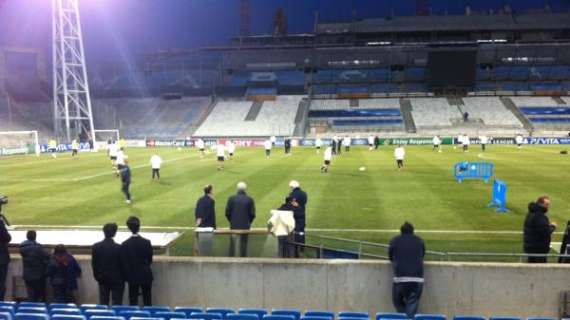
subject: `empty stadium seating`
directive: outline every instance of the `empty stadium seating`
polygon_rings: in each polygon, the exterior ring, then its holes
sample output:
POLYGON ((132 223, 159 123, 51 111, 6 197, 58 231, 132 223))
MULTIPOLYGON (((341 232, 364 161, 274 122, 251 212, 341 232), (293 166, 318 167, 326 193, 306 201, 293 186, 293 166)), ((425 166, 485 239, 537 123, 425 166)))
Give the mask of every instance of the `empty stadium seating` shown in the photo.
MULTIPOLYGON (((525 116, 536 128, 543 129, 557 129, 564 130, 570 128, 570 107, 566 104, 560 104, 550 97, 513 97, 511 99, 525 116)), ((561 99, 560 102, 567 102, 561 99)))
POLYGON ((412 114, 417 128, 436 128, 451 127, 453 124, 451 119, 461 119, 462 115, 457 107, 449 105, 445 98, 419 98, 411 100, 412 106, 412 114))
POLYGON ((264 101, 256 118, 250 121, 246 121, 246 116, 253 105, 251 101, 233 100, 223 100, 218 102, 208 117, 196 131, 194 135, 203 137, 216 136, 238 137, 243 136, 248 137, 277 135, 278 136, 285 136, 292 135, 295 128, 295 118, 302 96, 278 96, 275 101, 264 101))
POLYGON ((477 118, 482 120, 486 126, 488 126, 522 128, 522 125, 515 115, 505 107, 497 97, 470 97, 462 99, 465 103, 461 108, 463 112, 468 112, 471 118, 477 118))

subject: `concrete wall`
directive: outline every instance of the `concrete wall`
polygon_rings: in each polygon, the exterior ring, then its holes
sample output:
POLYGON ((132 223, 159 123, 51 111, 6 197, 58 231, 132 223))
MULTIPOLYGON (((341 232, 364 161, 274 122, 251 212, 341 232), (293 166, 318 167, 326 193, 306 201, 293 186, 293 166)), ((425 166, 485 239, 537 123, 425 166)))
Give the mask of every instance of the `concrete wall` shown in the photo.
MULTIPOLYGON (((155 282, 153 293, 154 304, 169 305, 187 305, 207 307, 260 307, 269 308, 286 307, 303 309, 350 310, 365 310, 371 313, 394 311, 391 302, 391 265, 386 261, 304 260, 254 259, 157 257, 153 267, 155 282)), ((570 265, 546 265, 471 263, 431 263, 426 263, 426 281, 420 307, 422 313, 462 314, 532 316, 558 316, 559 295, 562 290, 570 290, 570 265)), ((97 303, 96 284, 93 280, 89 257, 78 257, 84 273, 80 281, 79 303, 97 303)), ((10 275, 21 275, 21 261, 15 257, 10 266, 10 275)))

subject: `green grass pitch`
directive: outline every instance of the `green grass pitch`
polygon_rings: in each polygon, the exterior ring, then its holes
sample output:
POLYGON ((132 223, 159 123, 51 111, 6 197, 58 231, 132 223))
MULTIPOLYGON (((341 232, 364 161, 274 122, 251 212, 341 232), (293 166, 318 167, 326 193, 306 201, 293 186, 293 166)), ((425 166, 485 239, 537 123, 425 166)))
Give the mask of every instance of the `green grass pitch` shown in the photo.
MULTIPOLYGON (((190 227, 194 225, 194 206, 205 184, 214 184, 218 227, 228 227, 224 214, 225 203, 238 181, 244 181, 249 185, 248 192, 256 200, 257 214, 253 227, 265 227, 270 210, 279 206, 288 192, 288 180, 297 179, 308 193, 307 226, 314 233, 386 243, 395 234, 381 230, 398 229, 405 219, 413 223, 429 249, 447 251, 521 252, 522 235, 497 233, 493 231, 521 231, 528 202, 545 193, 553 197, 550 218, 558 223, 561 232, 570 216, 568 157, 559 154, 561 146, 526 146, 520 150, 513 146, 489 146, 487 152, 482 153, 479 146, 472 145, 469 154, 445 145, 442 153, 432 152, 430 146, 407 146, 406 169, 400 172, 396 170, 392 146, 383 146, 377 151, 370 152, 366 147, 355 147, 335 158, 328 174, 318 172, 323 157, 312 148, 293 148, 293 156, 286 156, 281 148, 274 149, 271 159, 265 159, 262 148, 238 148, 236 158, 225 162, 225 170, 217 171, 214 152, 201 160, 196 149, 127 149, 133 176, 131 189, 135 202, 128 207, 120 190, 120 181, 115 176, 105 153, 81 153, 77 159, 72 159, 70 154, 60 154, 53 160, 49 155, 0 157, 0 192, 10 197, 6 212, 13 225, 98 225, 113 221, 123 225, 128 215, 138 215, 142 220, 143 226, 190 227), (486 160, 495 163, 495 175, 508 183, 508 214, 499 214, 487 207, 491 197, 492 183, 485 184, 481 181, 466 181, 460 184, 453 179, 452 164, 463 160, 476 161, 486 160), (151 182, 149 160, 156 151, 166 162, 161 170, 161 182, 151 182), (421 232, 422 230, 463 231, 467 232, 443 233, 421 232), (363 172, 358 170, 362 165, 368 169, 363 172), (466 231, 486 231, 482 233, 470 233, 466 231)), ((192 238, 189 232, 175 247, 174 254, 189 254, 192 238)), ((562 237, 557 233, 555 241, 562 237)))

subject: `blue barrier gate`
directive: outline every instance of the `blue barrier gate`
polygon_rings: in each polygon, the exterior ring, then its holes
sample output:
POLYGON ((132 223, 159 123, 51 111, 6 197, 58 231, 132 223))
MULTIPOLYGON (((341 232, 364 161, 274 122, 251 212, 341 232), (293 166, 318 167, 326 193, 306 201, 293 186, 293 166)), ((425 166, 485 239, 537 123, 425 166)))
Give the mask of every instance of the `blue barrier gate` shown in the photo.
POLYGON ((465 162, 456 163, 454 169, 454 174, 457 181, 461 182, 465 179, 482 179, 486 184, 494 174, 494 164, 487 162, 473 162, 463 161, 465 162))
POLYGON ((496 208, 496 212, 504 213, 509 211, 506 208, 506 196, 507 186, 505 182, 500 180, 495 179, 493 186, 492 200, 488 207, 491 208, 496 208))

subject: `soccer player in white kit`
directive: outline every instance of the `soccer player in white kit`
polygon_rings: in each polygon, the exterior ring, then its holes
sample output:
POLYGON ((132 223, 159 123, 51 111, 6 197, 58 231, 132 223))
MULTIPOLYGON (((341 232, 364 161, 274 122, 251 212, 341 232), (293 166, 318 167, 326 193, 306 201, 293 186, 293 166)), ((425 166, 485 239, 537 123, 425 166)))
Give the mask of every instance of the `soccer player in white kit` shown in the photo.
POLYGON ((329 168, 331 164, 332 158, 332 146, 331 148, 330 146, 325 149, 323 159, 323 164, 320 169, 321 173, 327 173, 329 168))
POLYGON ((399 145, 394 151, 394 155, 397 163, 398 169, 399 171, 404 168, 404 161, 405 155, 406 153, 404 148, 403 145, 399 145))
POLYGON ((516 142, 518 148, 521 149, 522 147, 523 140, 523 136, 521 134, 517 134, 515 138, 515 142, 516 142))
POLYGON ((152 176, 151 180, 154 181, 156 176, 157 181, 161 180, 160 179, 160 170, 162 162, 163 162, 160 156, 156 154, 155 154, 151 157, 150 162, 152 170, 152 176))
POLYGON ((464 152, 468 152, 469 147, 470 143, 470 139, 468 135, 463 135, 463 142, 462 140, 463 150, 464 152))
POLYGON ((217 161, 218 163, 218 170, 222 170, 224 169, 225 153, 226 149, 224 145, 220 143, 216 146, 217 161))
POLYGON ((373 137, 372 135, 368 137, 369 152, 370 151, 374 150, 373 149, 374 143, 374 135, 373 137))
POLYGON ((266 140, 264 143, 265 154, 267 159, 269 159, 271 153, 272 145, 272 141, 270 140, 266 140))
POLYGON ((489 140, 489 138, 487 136, 483 135, 479 137, 479 138, 481 145, 482 151, 485 152, 486 150, 486 145, 488 144, 489 140))
POLYGON ((271 136, 270 139, 270 143, 271 141, 272 146, 275 146, 277 140, 275 136, 271 136))
POLYGON ((351 138, 348 136, 347 136, 343 139, 343 143, 342 143, 345 147, 345 151, 348 152, 350 151, 351 142, 351 138))
POLYGON ((236 146, 232 141, 228 141, 227 143, 227 147, 229 155, 229 159, 232 160, 235 153, 236 147, 236 146))
POLYGON ((441 145, 441 141, 440 137, 436 135, 437 136, 434 136, 432 140, 433 144, 433 148, 432 151, 436 151, 441 152, 440 145, 441 145))
POLYGON ((322 148, 323 143, 322 139, 318 138, 315 140, 316 152, 318 154, 320 153, 320 149, 322 148))
POLYGON ((203 158, 205 155, 205 144, 203 140, 202 139, 198 139, 196 142, 196 146, 198 149, 200 153, 200 158, 203 158))
POLYGON ((116 165, 118 148, 116 144, 117 143, 111 142, 112 143, 108 144, 108 154, 113 168, 116 168, 116 165))

